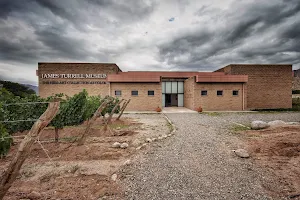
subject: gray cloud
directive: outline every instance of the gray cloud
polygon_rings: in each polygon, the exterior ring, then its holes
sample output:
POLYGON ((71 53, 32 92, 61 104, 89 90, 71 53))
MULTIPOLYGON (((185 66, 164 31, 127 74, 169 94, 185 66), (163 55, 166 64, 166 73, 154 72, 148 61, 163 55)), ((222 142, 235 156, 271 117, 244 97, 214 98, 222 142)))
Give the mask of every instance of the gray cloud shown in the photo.
MULTIPOLYGON (((207 62, 212 59, 221 60, 225 63, 229 61, 234 62, 240 61, 253 63, 258 60, 273 63, 287 62, 299 65, 299 60, 295 57, 287 57, 284 52, 290 51, 293 52, 299 52, 300 38, 299 29, 300 17, 299 13, 300 9, 300 1, 277 1, 272 3, 258 4, 239 4, 236 2, 233 3, 229 10, 218 12, 218 20, 226 24, 226 27, 222 27, 210 30, 205 27, 194 32, 189 32, 178 36, 170 42, 159 46, 160 56, 161 60, 173 65, 184 65, 186 61, 176 61, 176 58, 186 52, 190 54, 187 64, 192 67, 199 68, 199 63, 206 63, 212 68, 221 66, 214 66, 213 62, 207 62), (258 46, 253 42, 274 33, 274 38, 265 41, 258 46), (289 25, 283 26, 284 30, 280 30, 279 26, 286 23, 289 25), (229 54, 233 54, 239 56, 236 58, 232 58, 229 54), (201 48, 208 44, 210 45, 205 48, 201 48), (228 54, 224 59, 223 54, 228 54), (289 24, 290 20, 295 22, 289 24), (247 48, 242 46, 247 44, 247 48)), ((216 10, 207 6, 203 6, 194 14, 199 17, 207 14, 207 12, 216 10)))

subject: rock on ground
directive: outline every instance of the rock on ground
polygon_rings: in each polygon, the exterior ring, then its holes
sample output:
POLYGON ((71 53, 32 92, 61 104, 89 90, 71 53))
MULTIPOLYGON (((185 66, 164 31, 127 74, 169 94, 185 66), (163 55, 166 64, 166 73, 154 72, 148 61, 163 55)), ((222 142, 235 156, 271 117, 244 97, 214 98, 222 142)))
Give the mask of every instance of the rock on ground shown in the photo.
POLYGON ((276 121, 272 121, 268 122, 268 125, 271 127, 275 127, 287 125, 285 124, 287 123, 281 120, 274 120, 276 121))
POLYGON ((249 158, 250 156, 248 152, 244 149, 236 149, 238 150, 234 150, 235 154, 240 157, 243 158, 249 158))
POLYGON ((116 181, 117 179, 117 174, 113 174, 111 177, 112 181, 116 181))
POLYGON ((267 128, 269 127, 269 124, 263 121, 252 121, 251 124, 251 129, 257 130, 267 128))
POLYGON ((112 147, 114 148, 118 148, 122 145, 118 142, 116 142, 112 144, 112 147))
POLYGON ((128 148, 129 144, 128 146, 128 143, 123 143, 120 145, 121 146, 119 147, 123 149, 128 148))

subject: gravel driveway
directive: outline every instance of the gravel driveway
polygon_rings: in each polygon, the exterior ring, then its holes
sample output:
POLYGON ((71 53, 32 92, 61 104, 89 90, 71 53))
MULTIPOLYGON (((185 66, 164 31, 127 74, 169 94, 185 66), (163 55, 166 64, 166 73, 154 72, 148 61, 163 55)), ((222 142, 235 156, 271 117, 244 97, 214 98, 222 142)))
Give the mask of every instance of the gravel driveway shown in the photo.
POLYGON ((126 186, 126 198, 139 200, 154 199, 162 199, 166 200, 181 199, 256 199, 270 199, 264 191, 261 185, 261 181, 264 177, 259 170, 252 164, 251 159, 242 159, 235 156, 231 151, 234 146, 238 147, 239 143, 239 139, 233 134, 231 134, 228 128, 235 122, 247 124, 254 120, 262 120, 269 121, 278 119, 286 121, 300 121, 300 113, 271 113, 267 114, 249 113, 228 113, 214 116, 206 114, 186 114, 183 113, 179 114, 167 114, 170 120, 174 123, 178 130, 174 136, 163 141, 151 144, 150 151, 126 170, 133 176, 129 176, 123 181, 126 186))

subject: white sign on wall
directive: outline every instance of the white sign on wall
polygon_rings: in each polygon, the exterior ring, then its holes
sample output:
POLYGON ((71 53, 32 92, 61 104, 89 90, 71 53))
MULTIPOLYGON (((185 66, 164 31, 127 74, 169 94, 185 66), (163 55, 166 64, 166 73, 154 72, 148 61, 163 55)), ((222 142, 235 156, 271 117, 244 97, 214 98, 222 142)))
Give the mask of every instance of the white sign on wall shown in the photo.
POLYGON ((58 78, 63 79, 103 79, 107 77, 107 74, 42 74, 41 77, 43 79, 60 79, 58 78))

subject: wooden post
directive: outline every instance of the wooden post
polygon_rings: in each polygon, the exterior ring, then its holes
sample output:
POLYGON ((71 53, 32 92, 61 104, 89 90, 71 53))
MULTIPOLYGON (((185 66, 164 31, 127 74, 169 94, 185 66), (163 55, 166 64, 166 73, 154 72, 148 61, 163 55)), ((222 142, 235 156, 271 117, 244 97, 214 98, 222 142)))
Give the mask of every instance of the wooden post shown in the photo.
POLYGON ((96 111, 93 116, 88 122, 87 126, 84 132, 78 142, 78 146, 79 145, 85 144, 84 143, 89 132, 91 127, 97 118, 98 117, 100 116, 102 111, 103 111, 104 107, 105 109, 107 105, 108 104, 114 100, 112 99, 106 99, 99 107, 96 111))
POLYGON ((116 119, 117 120, 119 120, 123 113, 129 103, 131 99, 129 99, 125 104, 124 102, 124 106, 123 106, 119 115, 116 119))
POLYGON ((108 127, 108 125, 109 123, 110 125, 111 121, 113 115, 120 103, 122 103, 124 99, 123 99, 117 103, 116 104, 109 115, 108 119, 106 121, 105 119, 105 124, 103 130, 106 131, 107 131, 108 127))
POLYGON ((118 107, 124 100, 123 98, 122 100, 118 102, 112 110, 109 116, 107 121, 108 123, 109 124, 110 124, 112 119, 113 115, 118 107))
POLYGON ((28 157, 31 151, 31 148, 33 144, 36 140, 41 132, 51 121, 55 116, 59 110, 59 107, 60 103, 58 100, 54 100, 54 102, 50 102, 47 109, 34 124, 29 132, 22 141, 14 158, 10 163, 6 171, 5 171, 1 174, 0 193, 0 199, 4 199, 3 198, 15 180, 19 173, 19 171, 27 157, 28 157))
MULTIPOLYGON (((123 112, 122 111, 125 107, 128 100, 125 100, 121 108, 119 113, 123 112)), ((118 119, 120 115, 120 113, 116 119, 117 121, 118 119)))
POLYGON ((55 142, 58 142, 59 138, 59 128, 56 128, 55 126, 55 142))

